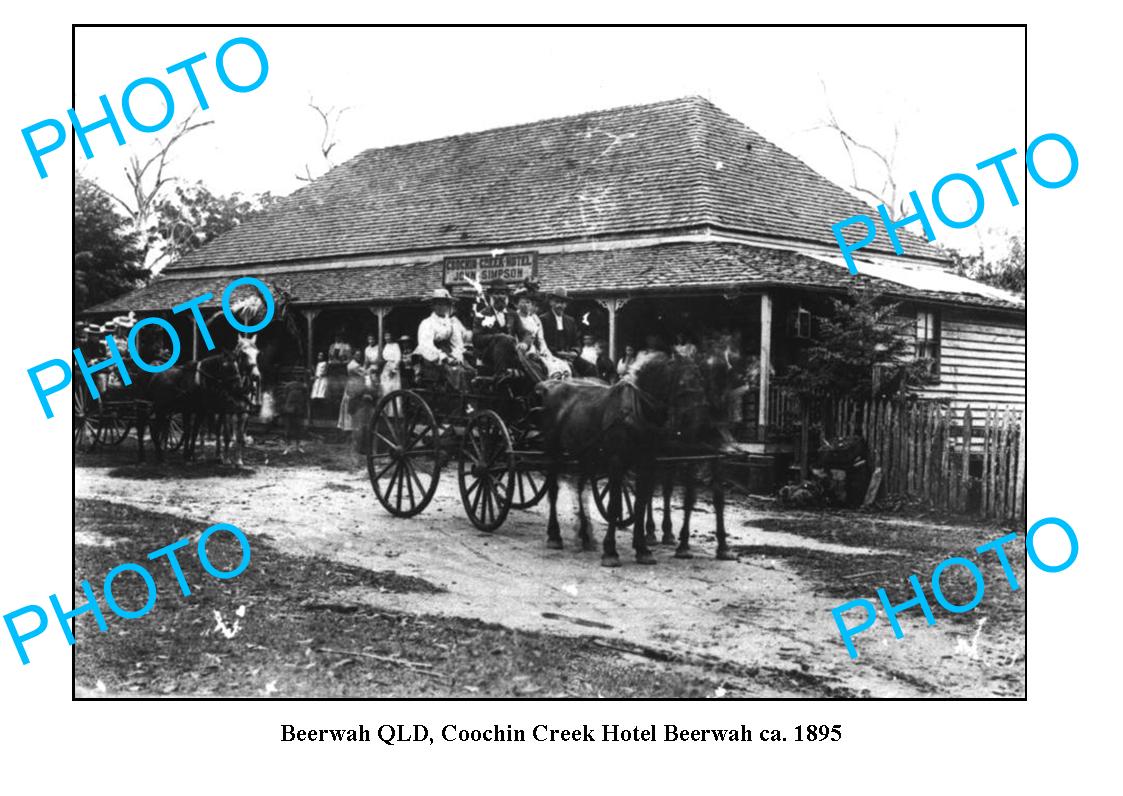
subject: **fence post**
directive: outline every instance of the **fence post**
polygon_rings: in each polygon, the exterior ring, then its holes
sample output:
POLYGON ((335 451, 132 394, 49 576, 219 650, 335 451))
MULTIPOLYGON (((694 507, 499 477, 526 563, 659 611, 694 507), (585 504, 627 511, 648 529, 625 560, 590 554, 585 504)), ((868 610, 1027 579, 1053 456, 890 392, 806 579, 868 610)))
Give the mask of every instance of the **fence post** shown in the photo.
POLYGON ((1016 486, 1015 493, 1015 517, 1021 520, 1025 520, 1025 497, 1024 493, 1026 466, 1026 427, 1027 411, 1024 407, 1020 414, 1019 421, 1016 486))
POLYGON ((969 499, 970 471, 970 450, 973 438, 973 419, 970 404, 964 410, 963 425, 963 449, 961 453, 960 476, 960 486, 961 490, 959 507, 961 511, 966 511, 969 499))
POLYGON ((1013 496, 1016 477, 1016 429, 1015 425, 1016 411, 1009 407, 1006 436, 1007 440, 1007 453, 1005 465, 1005 475, 1006 487, 1004 494, 1004 507, 1007 518, 1012 518, 1015 514, 1013 496))
POLYGON ((991 438, 991 407, 985 407, 983 430, 981 497, 981 512, 983 517, 989 516, 990 502, 990 492, 991 438))

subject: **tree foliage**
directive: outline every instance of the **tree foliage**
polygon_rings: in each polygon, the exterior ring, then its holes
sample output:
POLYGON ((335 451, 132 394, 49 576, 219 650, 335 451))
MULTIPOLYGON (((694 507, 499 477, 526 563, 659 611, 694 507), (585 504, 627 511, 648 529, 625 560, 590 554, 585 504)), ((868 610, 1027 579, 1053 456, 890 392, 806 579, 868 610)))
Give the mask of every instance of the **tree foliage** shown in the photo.
POLYGON ((167 261, 171 262, 238 226, 271 206, 276 199, 269 192, 248 196, 236 192, 228 196, 214 194, 200 182, 186 187, 177 186, 172 195, 162 200, 156 207, 155 223, 149 232, 153 242, 160 241, 167 261))
POLYGON ((988 258, 983 251, 968 255, 952 250, 951 253, 955 261, 955 273, 995 287, 1007 290, 1025 296, 1026 292, 1026 245, 1024 231, 1008 234, 1006 249, 1002 256, 988 258))
POLYGON ((803 397, 819 394, 862 399, 902 393, 924 382, 931 364, 928 360, 916 360, 913 355, 913 320, 898 316, 899 304, 886 301, 882 295, 872 290, 857 290, 852 288, 845 299, 832 299, 832 312, 819 320, 819 331, 797 364, 790 366, 778 379, 779 383, 790 388, 803 397))
POLYGON ((149 272, 144 266, 144 252, 131 220, 114 210, 113 201, 90 180, 75 174, 73 230, 73 264, 74 272, 73 295, 75 311, 79 311, 141 286, 148 280, 149 272))

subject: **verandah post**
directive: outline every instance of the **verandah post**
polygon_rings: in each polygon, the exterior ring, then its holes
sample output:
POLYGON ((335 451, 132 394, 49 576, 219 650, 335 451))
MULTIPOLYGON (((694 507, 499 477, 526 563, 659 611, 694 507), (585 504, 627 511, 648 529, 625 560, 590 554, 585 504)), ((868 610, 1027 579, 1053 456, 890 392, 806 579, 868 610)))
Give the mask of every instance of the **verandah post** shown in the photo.
POLYGON ((760 348, 759 352, 760 362, 760 374, 758 412, 758 442, 765 442, 769 408, 770 392, 771 348, 772 324, 772 300, 770 294, 763 292, 760 296, 760 348))

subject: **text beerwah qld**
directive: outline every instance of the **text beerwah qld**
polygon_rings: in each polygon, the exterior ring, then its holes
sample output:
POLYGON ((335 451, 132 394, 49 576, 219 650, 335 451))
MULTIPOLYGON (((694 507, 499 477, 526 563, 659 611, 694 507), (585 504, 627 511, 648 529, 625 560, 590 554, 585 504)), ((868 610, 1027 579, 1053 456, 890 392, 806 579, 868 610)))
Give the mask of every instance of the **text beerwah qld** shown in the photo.
MULTIPOLYGON (((155 606, 157 599, 157 587, 152 574, 141 563, 127 562, 114 567, 107 573, 102 587, 105 603, 112 612, 122 619, 138 619, 148 614, 155 606), (146 585, 146 598, 144 604, 135 610, 129 610, 121 605, 114 595, 113 584, 118 577, 127 572, 135 573, 146 585)), ((220 580, 230 580, 243 573, 250 564, 251 554, 248 538, 242 530, 228 523, 216 523, 203 531, 196 545, 197 555, 202 568, 211 576, 220 580), (224 571, 215 567, 207 553, 207 540, 220 531, 233 535, 240 547, 241 559, 233 570, 224 571)), ((29 664, 26 642, 42 634, 50 624, 47 613, 40 605, 30 604, 4 615, 3 620, 23 665, 29 664), (28 615, 35 615, 34 627, 19 618, 28 615), (24 626, 22 630, 17 628, 17 619, 24 626)), ((76 640, 70 626, 70 620, 87 613, 93 617, 100 632, 108 632, 105 615, 88 580, 82 580, 79 584, 86 599, 85 603, 68 612, 63 610, 57 594, 50 594, 49 601, 59 625, 69 645, 74 645, 76 640)), ((182 596, 190 596, 192 592, 175 552, 190 544, 190 539, 184 538, 148 554, 149 561, 165 558, 178 583, 182 596)))
MULTIPOLYGON (((142 319, 133 326, 127 338, 127 348, 132 362, 142 371, 154 374, 170 369, 177 363, 182 347, 178 334, 170 322, 162 318, 153 316, 142 319), (160 327, 169 337, 171 353, 167 361, 159 364, 151 364, 144 361, 138 352, 137 343, 139 331, 151 325, 160 327)), ((239 332, 249 334, 255 333, 266 327, 274 316, 274 302, 270 289, 261 281, 253 277, 241 277, 230 282, 223 291, 221 299, 222 312, 230 326, 239 332), (266 309, 263 319, 255 324, 244 324, 231 309, 230 299, 233 291, 241 285, 252 285, 262 296, 266 309)), ((47 419, 53 418, 54 414, 47 399, 51 395, 65 389, 72 381, 72 371, 68 362, 60 359, 52 359, 28 369, 29 377, 47 419), (40 373, 56 368, 62 372, 62 378, 55 384, 45 387, 40 380, 40 373)), ((107 335, 105 341, 108 358, 93 365, 86 362, 80 348, 73 349, 74 360, 85 381, 92 399, 100 400, 100 394, 92 375, 100 371, 116 367, 123 385, 130 386, 132 381, 122 355, 112 336, 107 335)), ((214 298, 212 293, 205 292, 172 308, 173 315, 190 311, 207 350, 214 350, 215 345, 199 306, 214 298)))
MULTIPOLYGON (((936 566, 931 575, 932 592, 938 604, 950 614, 962 614, 973 610, 983 600, 986 589, 982 572, 974 562, 964 557, 949 557, 936 566), (941 587, 941 578, 944 572, 953 566, 965 569, 974 580, 975 593, 971 600, 961 606, 948 599, 941 587)), ((1040 570, 1052 573, 1063 571, 1075 562, 1079 549, 1077 537, 1071 525, 1063 519, 1049 516, 1034 523, 1026 534, 1025 547, 1029 560, 1040 570), (1041 528, 1050 525, 1063 529, 1071 549, 1066 560, 1056 565, 1047 564, 1039 556, 1034 545, 1034 537, 1041 528)), ((858 659, 858 653, 852 640, 854 636, 872 627, 877 619, 877 606, 869 599, 855 599, 830 610, 851 659, 858 659), (855 626, 846 626, 843 614, 859 608, 865 612, 865 619, 855 626)), ((907 578, 915 595, 912 599, 897 605, 892 605, 884 589, 878 588, 877 593, 896 638, 902 639, 905 633, 897 619, 898 615, 911 608, 920 608, 929 626, 936 624, 936 619, 919 580, 915 574, 907 578)), ((1017 540, 1017 534, 1011 533, 977 547, 976 552, 981 554, 993 551, 1002 567, 1011 591, 1018 591, 1020 585, 1007 557, 1004 546, 1017 540)))
MULTIPOLYGON (((937 182, 931 193, 931 206, 936 216, 942 224, 951 229, 969 228, 981 218, 985 205, 984 193, 978 182, 969 174, 956 172, 946 175, 937 182), (949 185, 957 182, 966 185, 973 194, 975 209, 967 219, 952 219, 941 204, 941 192, 949 185)), ((1067 186, 1076 176, 1079 166, 1076 149, 1067 138, 1057 133, 1046 133, 1035 138, 1027 147, 1025 164, 1030 177, 1039 185, 1049 190, 1067 186), (1068 172, 1058 179, 1051 180, 1042 175, 1036 165, 1035 156, 1039 146, 1047 142, 1054 142, 1063 147, 1068 159, 1068 172)), ((877 220, 859 213, 830 226, 852 276, 859 273, 853 257, 854 252, 874 242, 877 232, 877 220), (843 233, 844 228, 860 223, 866 227, 865 236, 849 243, 843 233)), ((894 221, 890 215, 892 211, 883 204, 877 208, 880 219, 897 256, 905 253, 896 230, 919 221, 928 241, 936 241, 936 235, 923 203, 915 190, 909 193, 914 210, 913 214, 894 221)), ((1018 206, 1020 202, 1003 162, 1017 155, 1017 150, 1012 148, 975 164, 977 171, 993 166, 1012 207, 1018 206)))

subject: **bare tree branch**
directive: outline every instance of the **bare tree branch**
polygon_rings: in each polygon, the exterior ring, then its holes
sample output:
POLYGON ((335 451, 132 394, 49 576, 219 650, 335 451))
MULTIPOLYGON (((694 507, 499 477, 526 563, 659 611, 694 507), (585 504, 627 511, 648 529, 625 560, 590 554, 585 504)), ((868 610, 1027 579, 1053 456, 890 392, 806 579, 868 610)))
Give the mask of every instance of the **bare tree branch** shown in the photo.
POLYGON ((906 208, 904 200, 898 200, 899 190, 895 177, 895 161, 900 138, 899 126, 895 124, 893 142, 888 156, 876 147, 857 140, 841 125, 830 103, 829 94, 825 81, 820 77, 828 118, 824 123, 812 129, 828 129, 837 134, 847 156, 851 172, 851 189, 867 196, 888 209, 895 221, 905 216, 906 208), (884 173, 880 189, 876 191, 863 186, 858 176, 858 170, 855 152, 863 152, 873 157, 879 164, 884 173))
POLYGON ((163 259, 167 253, 163 253, 150 260, 151 242, 149 238, 149 225, 152 215, 165 187, 179 178, 165 175, 172 147, 191 131, 213 124, 213 120, 194 122, 193 117, 198 109, 196 108, 181 122, 177 125, 173 134, 166 142, 156 139, 159 149, 143 163, 137 155, 133 154, 123 172, 132 194, 130 202, 93 183, 97 190, 119 205, 129 217, 140 240, 145 263, 150 267, 163 259), (155 175, 149 174, 155 166, 155 175))
MULTIPOLYGON (((331 107, 324 109, 314 101, 314 97, 310 97, 308 105, 319 117, 323 126, 323 132, 319 147, 321 155, 329 171, 335 165, 331 157, 331 151, 338 145, 337 133, 339 122, 343 114, 352 108, 348 107, 338 109, 331 107)), ((310 165, 306 163, 304 169, 305 175, 296 174, 295 178, 303 182, 312 182, 314 179, 310 165)))

